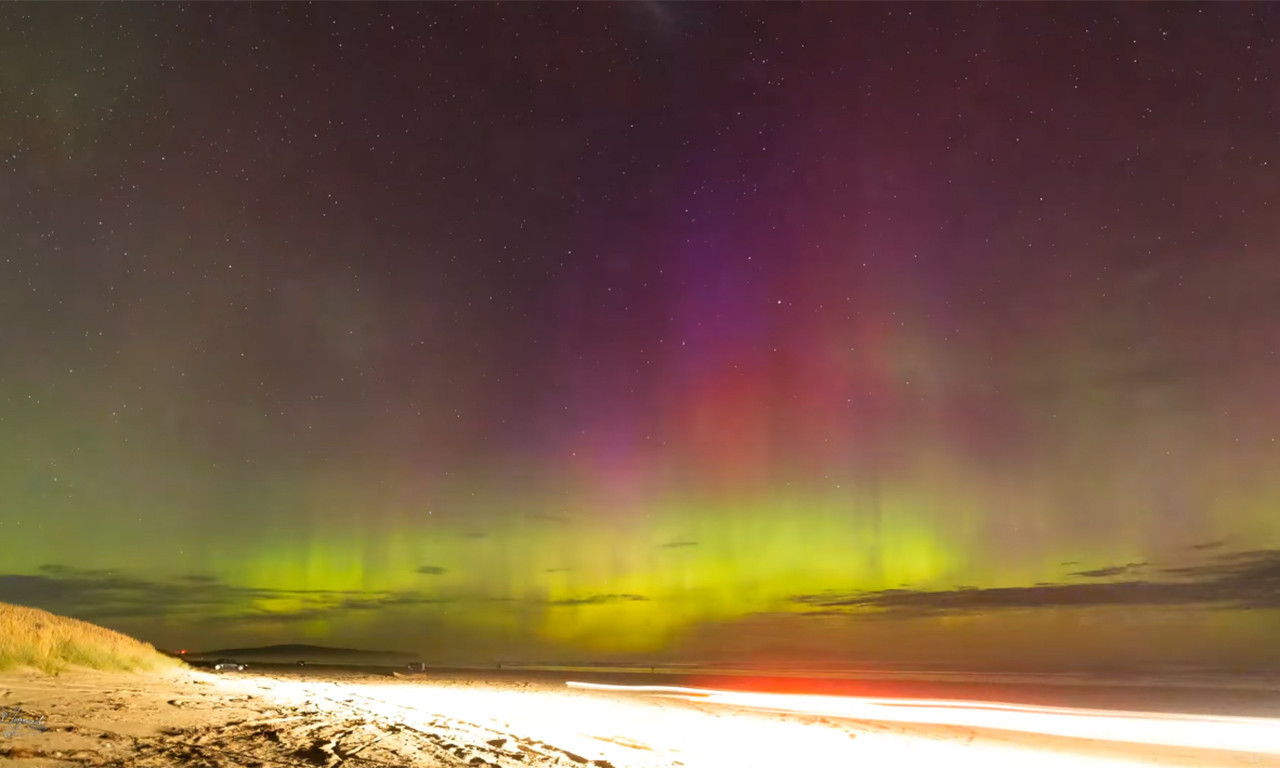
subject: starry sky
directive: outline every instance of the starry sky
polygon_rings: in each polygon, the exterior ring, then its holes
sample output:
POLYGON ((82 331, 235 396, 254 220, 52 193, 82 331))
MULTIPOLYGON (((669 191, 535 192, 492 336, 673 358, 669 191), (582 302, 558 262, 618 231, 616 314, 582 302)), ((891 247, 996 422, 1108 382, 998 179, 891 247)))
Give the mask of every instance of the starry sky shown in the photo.
POLYGON ((412 650, 433 661, 652 659, 1062 668, 1280 663, 1280 238, 1280 8, 1263 4, 650 4, 17 4, 0 7, 0 598, 90 619, 172 648, 303 642, 412 650))

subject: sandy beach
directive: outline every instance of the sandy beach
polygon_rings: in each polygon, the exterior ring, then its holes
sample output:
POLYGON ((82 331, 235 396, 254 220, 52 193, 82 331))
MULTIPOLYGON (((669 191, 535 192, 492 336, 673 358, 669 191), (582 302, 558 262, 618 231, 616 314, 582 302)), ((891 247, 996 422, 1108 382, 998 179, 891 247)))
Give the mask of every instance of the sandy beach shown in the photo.
POLYGON ((1175 766, 1280 766, 1280 754, 1118 742, 942 724, 861 720, 834 716, 759 710, 668 694, 571 688, 555 675, 460 674, 393 676, 334 670, 275 670, 222 674, 180 668, 162 674, 140 675, 74 670, 55 677, 33 672, 0 673, 0 705, 40 723, 43 729, 21 723, 0 741, 0 757, 18 768, 77 766, 144 768, 191 765, 227 768, 264 766, 504 766, 651 768, 663 766, 920 765, 941 761, 946 765, 1175 766))

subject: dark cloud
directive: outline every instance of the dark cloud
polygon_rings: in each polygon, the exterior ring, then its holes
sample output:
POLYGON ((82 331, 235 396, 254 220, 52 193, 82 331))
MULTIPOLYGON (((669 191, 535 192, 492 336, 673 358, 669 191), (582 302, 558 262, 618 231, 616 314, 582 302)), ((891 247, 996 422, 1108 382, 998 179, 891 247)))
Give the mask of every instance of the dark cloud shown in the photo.
MULTIPOLYGON (((63 615, 109 624, 113 620, 163 616, 199 626, 273 622, 294 623, 320 619, 332 619, 345 613, 365 614, 384 610, 421 609, 464 603, 517 603, 519 598, 468 593, 445 595, 431 595, 410 591, 370 591, 307 589, 293 590, 232 586, 211 575, 184 575, 165 582, 134 578, 103 570, 79 569, 72 566, 47 565, 36 574, 0 574, 0 601, 42 608, 63 615), (289 605, 285 610, 271 609, 272 604, 289 605)), ((647 600, 642 596, 630 594, 602 594, 556 601, 528 599, 529 606, 584 605, 647 600)), ((416 571, 435 576, 446 572, 442 567, 423 565, 416 571)))
POLYGON ((1230 561, 1249 560, 1264 559, 1274 552, 1274 550, 1262 550, 1249 550, 1214 554, 1214 559, 1220 561, 1230 561))
POLYGON ((427 565, 421 565, 416 569, 416 573, 423 575, 442 575, 448 571, 445 568, 437 566, 427 565))
POLYGON ((599 594, 578 598, 572 598, 550 601, 549 605, 562 606, 594 605, 623 602, 648 601, 647 597, 634 594, 599 594))
MULTIPOLYGON (((462 602, 463 598, 454 596, 429 596, 405 592, 397 592, 383 596, 378 599, 378 607, 393 607, 439 605, 462 602)), ((477 601, 483 598, 472 598, 477 601)))
POLYGON ((545 570, 545 572, 550 574, 551 573, 564 573, 571 572, 571 569, 567 568, 553 568, 545 570))
MULTIPOLYGON (((819 614, 867 612, 891 616, 966 613, 1005 609, 1117 606, 1194 606, 1229 609, 1280 609, 1280 550, 1257 550, 1220 556, 1209 563, 1161 570, 1167 580, 1144 579, 1097 583, 1057 584, 1038 584, 1034 586, 934 591, 897 589, 843 594, 799 595, 793 598, 795 602, 813 607, 819 614)), ((1096 577, 1119 575, 1130 571, 1130 566, 1117 566, 1075 574, 1096 577)))
POLYGON ((220 580, 213 576, 198 574, 189 574, 181 577, 182 580, 194 583, 211 584, 216 583, 220 580))
POLYGON ((1196 550, 1207 550, 1219 548, 1223 546, 1227 543, 1226 539, 1197 544, 1190 545, 1189 549, 1196 550))
POLYGON ((180 617, 193 623, 262 620, 292 621, 333 615, 335 611, 371 611, 389 607, 436 604, 447 600, 404 592, 366 592, 350 590, 286 590, 231 586, 213 576, 185 575, 170 581, 155 581, 126 577, 111 571, 78 568, 61 565, 41 566, 38 574, 0 574, 0 601, 40 607, 60 614, 98 621, 149 616, 180 617), (258 607, 272 601, 287 601, 295 606, 288 611, 274 611, 258 607))
POLYGON ((64 565, 54 564, 41 565, 38 569, 39 573, 55 576, 110 576, 116 572, 110 569, 82 569, 64 565))
POLYGON ((469 532, 464 535, 465 538, 470 539, 484 539, 488 538, 488 534, 481 532, 469 532))
POLYGON ((1111 566, 1094 569, 1071 572, 1068 576, 1094 578, 1105 578, 1123 575, 1149 566, 1148 562, 1131 562, 1123 565, 1111 566))
POLYGON ((1127 566, 1116 566, 1090 570, 1074 572, 1068 575, 1077 576, 1099 578, 1121 575, 1128 572, 1130 568, 1127 566))
POLYGON ((698 546, 698 541, 691 541, 681 540, 679 541, 672 541, 659 545, 660 548, 665 548, 669 549, 691 547, 698 546))

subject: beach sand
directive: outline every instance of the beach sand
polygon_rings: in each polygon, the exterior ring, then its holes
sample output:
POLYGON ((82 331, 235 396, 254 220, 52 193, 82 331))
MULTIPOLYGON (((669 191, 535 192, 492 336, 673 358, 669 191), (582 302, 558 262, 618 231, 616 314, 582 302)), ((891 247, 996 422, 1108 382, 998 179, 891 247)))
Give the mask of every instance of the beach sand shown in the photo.
POLYGON ((0 740, 0 758, 13 767, 109 766, 121 768, 315 766, 361 768, 400 766, 514 766, 618 768, 860 765, 864 766, 965 765, 984 766, 1280 766, 1280 756, 1125 744, 948 726, 874 722, 740 709, 673 697, 571 689, 553 676, 454 674, 401 676, 330 670, 255 670, 223 674, 186 668, 144 675, 76 670, 53 677, 33 672, 0 672, 0 705, 41 721, 46 730, 21 725, 0 740))

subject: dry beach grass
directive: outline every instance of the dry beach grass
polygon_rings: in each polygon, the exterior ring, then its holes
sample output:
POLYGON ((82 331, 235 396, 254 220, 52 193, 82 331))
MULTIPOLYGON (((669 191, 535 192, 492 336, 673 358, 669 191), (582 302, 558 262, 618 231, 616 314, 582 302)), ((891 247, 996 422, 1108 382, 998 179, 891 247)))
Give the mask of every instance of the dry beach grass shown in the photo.
POLYGON ((86 622, 50 613, 39 609, 0 602, 0 670, 31 668, 55 675, 72 667, 83 667, 105 671, 140 671, 176 668, 179 663, 156 651, 154 647, 117 632, 86 622))

